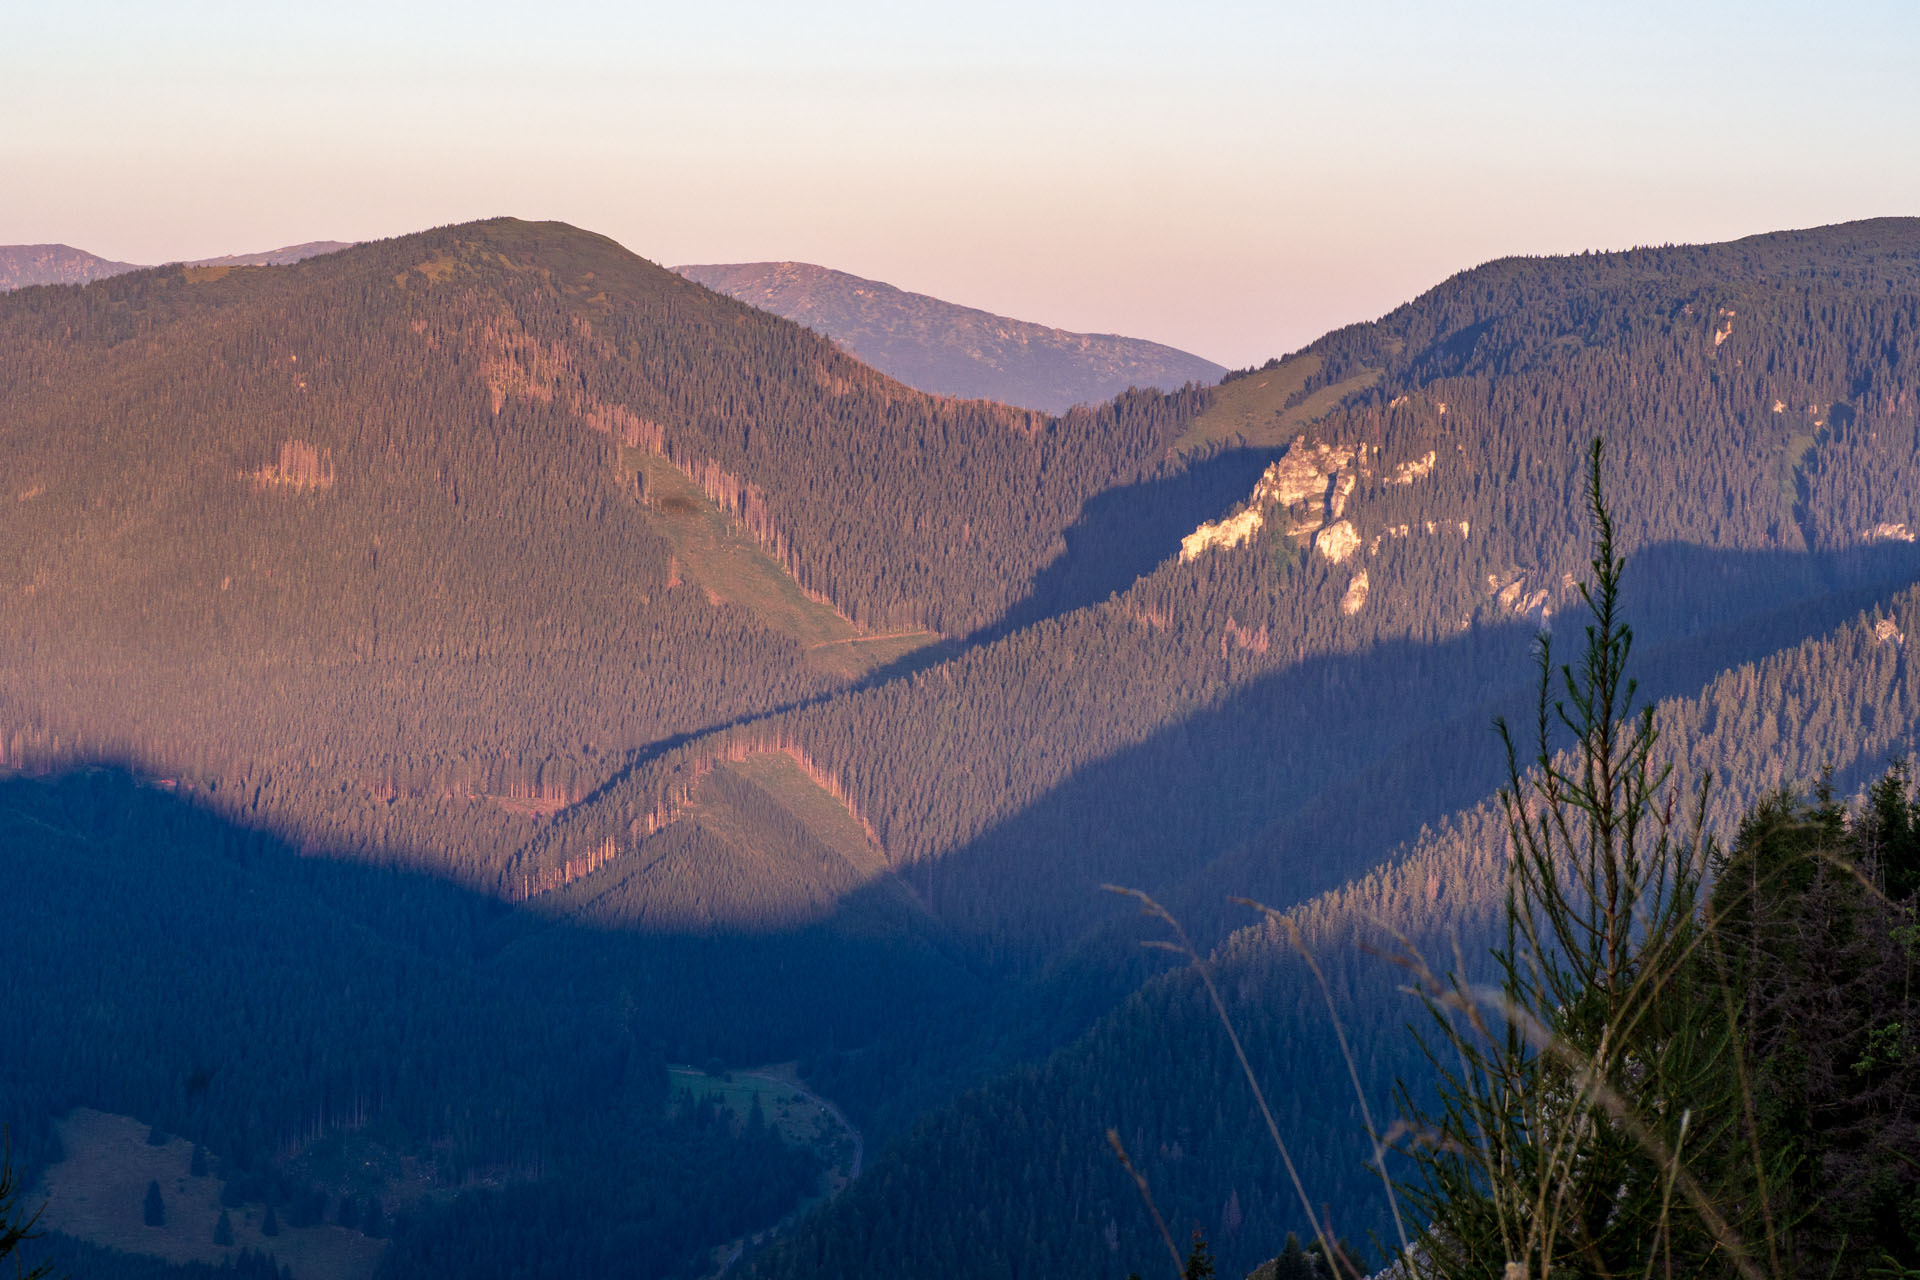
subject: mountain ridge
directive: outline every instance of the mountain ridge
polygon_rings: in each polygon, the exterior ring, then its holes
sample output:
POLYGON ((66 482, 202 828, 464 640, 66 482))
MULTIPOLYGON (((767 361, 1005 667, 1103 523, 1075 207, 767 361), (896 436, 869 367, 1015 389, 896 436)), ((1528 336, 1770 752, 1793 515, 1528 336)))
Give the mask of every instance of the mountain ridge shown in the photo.
MULTIPOLYGON (((41 245, 0 245, 0 292, 41 284, 81 284, 151 268, 144 265, 109 260, 64 244, 41 245)), ((311 241, 258 252, 227 255, 177 263, 186 266, 255 266, 286 265, 351 247, 351 242, 311 241)))
POLYGON ((1077 404, 1105 401, 1135 386, 1172 391, 1191 381, 1211 385, 1226 373, 1224 366, 1164 344, 1115 334, 1080 333, 1009 318, 826 267, 796 262, 681 265, 672 270, 708 287, 823 332, 867 363, 924 391, 967 398, 986 398, 1060 414, 1077 404))

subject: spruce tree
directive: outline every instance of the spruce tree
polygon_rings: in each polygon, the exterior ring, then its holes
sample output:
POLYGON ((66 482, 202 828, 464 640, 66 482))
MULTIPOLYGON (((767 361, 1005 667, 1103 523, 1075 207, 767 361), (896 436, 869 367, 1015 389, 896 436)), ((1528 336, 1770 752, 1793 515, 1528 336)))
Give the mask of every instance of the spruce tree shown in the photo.
POLYGON ((1189 1253, 1182 1271, 1182 1280, 1212 1280, 1216 1272, 1210 1249, 1202 1232, 1197 1227, 1192 1235, 1189 1253))
POLYGON ((157 1180, 150 1180, 143 1203, 143 1222, 150 1227, 159 1227, 165 1225, 166 1218, 164 1202, 157 1180))
POLYGON ((1920 887, 1920 825, 1909 797, 1912 782, 1909 761, 1896 758, 1886 773, 1871 787, 1859 831, 1864 854, 1871 868, 1876 871, 1888 897, 1900 902, 1911 898, 1920 887))
POLYGON ((230 1246, 235 1242, 229 1212, 223 1209, 218 1218, 212 1236, 213 1243, 219 1246, 230 1246))

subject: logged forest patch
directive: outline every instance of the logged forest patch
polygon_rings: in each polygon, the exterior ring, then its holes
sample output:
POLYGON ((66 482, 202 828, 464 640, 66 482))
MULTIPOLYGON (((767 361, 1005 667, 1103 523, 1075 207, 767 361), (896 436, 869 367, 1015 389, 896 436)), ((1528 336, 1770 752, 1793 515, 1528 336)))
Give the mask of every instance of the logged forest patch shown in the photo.
POLYGON ((1287 444, 1299 430, 1325 417, 1350 395, 1373 386, 1383 374, 1379 368, 1367 368, 1345 380, 1308 392, 1312 380, 1320 371, 1323 359, 1317 354, 1294 356, 1270 370, 1263 370, 1228 381, 1214 390, 1210 407, 1190 423, 1172 447, 1176 455, 1223 443, 1257 448, 1278 447, 1287 444))
POLYGON ((805 771, 794 757, 784 752, 768 750, 724 767, 748 781, 795 818, 816 841, 842 856, 855 871, 867 877, 879 877, 891 870, 868 825, 805 771))
POLYGON ((149 1126, 129 1117, 77 1107, 58 1127, 65 1158, 48 1170, 38 1194, 47 1204, 40 1226, 101 1246, 183 1262, 198 1261, 216 1265, 249 1248, 270 1254, 298 1280, 370 1280, 387 1243, 335 1224, 296 1228, 282 1222, 277 1236, 262 1235, 263 1205, 251 1204, 226 1209, 234 1243, 215 1245, 214 1234, 221 1212, 222 1179, 212 1175, 191 1176, 192 1143, 176 1137, 158 1146, 148 1144, 149 1126), (144 1222, 143 1207, 149 1182, 159 1185, 165 1222, 153 1227, 144 1222))
POLYGON ((745 608, 763 623, 801 643, 813 666, 853 679, 937 640, 939 635, 926 629, 867 633, 825 601, 807 592, 751 535, 728 516, 693 479, 664 457, 634 448, 622 448, 619 464, 634 476, 653 524, 666 537, 684 574, 718 600, 745 608))
POLYGON ((868 936, 893 937, 925 927, 926 909, 893 869, 871 825, 850 802, 837 779, 814 764, 800 748, 734 743, 725 753, 695 762, 658 809, 644 820, 645 836, 623 853, 612 836, 589 853, 526 883, 529 896, 583 882, 582 905, 589 915, 619 920, 623 926, 702 933, 716 930, 756 932, 824 922, 868 936))

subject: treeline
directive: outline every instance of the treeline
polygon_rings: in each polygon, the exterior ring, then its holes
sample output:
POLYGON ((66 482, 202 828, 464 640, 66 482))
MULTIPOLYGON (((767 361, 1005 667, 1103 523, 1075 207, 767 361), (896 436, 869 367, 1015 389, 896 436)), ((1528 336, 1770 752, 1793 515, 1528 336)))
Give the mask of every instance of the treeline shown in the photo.
POLYGON ((149 1255, 129 1253, 95 1245, 53 1232, 22 1246, 18 1259, 26 1269, 45 1265, 50 1276, 83 1277, 87 1280, 290 1280, 292 1273, 265 1254, 246 1249, 219 1265, 200 1262, 176 1263, 149 1255))

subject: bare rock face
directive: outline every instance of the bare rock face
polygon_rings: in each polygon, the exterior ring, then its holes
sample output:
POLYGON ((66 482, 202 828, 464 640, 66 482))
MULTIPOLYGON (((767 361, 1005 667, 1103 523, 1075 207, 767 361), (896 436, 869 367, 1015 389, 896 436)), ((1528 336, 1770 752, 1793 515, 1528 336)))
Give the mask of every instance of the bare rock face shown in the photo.
POLYGON ((1351 581, 1340 605, 1342 613, 1348 616, 1356 614, 1364 607, 1370 588, 1369 577, 1366 569, 1361 569, 1351 581))
POLYGON ((1359 537, 1350 524, 1322 544, 1318 536, 1330 521, 1338 522, 1361 475, 1354 467, 1365 465, 1369 446, 1334 446, 1321 441, 1310 444, 1300 435, 1282 458, 1269 465, 1240 511, 1220 521, 1205 524, 1182 540, 1181 560, 1189 562, 1208 549, 1237 547, 1265 527, 1269 510, 1289 512, 1288 536, 1300 543, 1312 543, 1336 563, 1349 556, 1359 537))
POLYGON ((1331 562, 1337 564, 1342 563, 1355 553, 1360 544, 1360 538, 1351 521, 1339 520, 1317 531, 1313 540, 1314 548, 1331 562))
POLYGON ((1058 414, 1077 404, 1104 402, 1132 387, 1173 390, 1192 382, 1212 385, 1226 374, 1224 366, 1163 344, 1118 335, 1077 333, 992 314, 815 265, 781 262, 680 266, 676 272, 707 287, 825 334, 864 362, 919 390, 964 398, 982 398, 1058 414))
MULTIPOLYGON (((1210 551, 1236 548, 1270 527, 1297 546, 1313 550, 1335 566, 1379 553, 1384 542, 1415 536, 1415 528, 1406 522, 1366 529, 1365 510, 1351 510, 1350 501, 1364 479, 1391 486, 1407 486, 1430 475, 1438 464, 1435 450, 1385 469, 1378 447, 1365 443, 1339 445, 1297 436, 1286 454, 1267 468, 1242 507, 1218 521, 1205 523, 1181 540, 1180 559, 1187 563, 1210 551)), ((1527 594, 1523 577, 1490 580, 1489 591, 1510 612, 1535 614, 1543 621, 1550 615, 1549 594, 1544 588, 1527 594)), ((1338 607, 1345 616, 1358 615, 1369 599, 1370 577, 1365 567, 1358 567, 1338 607)), ((1424 532, 1432 537, 1457 529, 1463 539, 1471 536, 1470 522, 1425 521, 1424 532)))
POLYGON ((1204 524, 1182 539, 1181 558, 1183 562, 1191 561, 1207 550, 1215 548, 1232 548, 1249 540, 1265 525, 1265 512, 1258 504, 1250 504, 1241 511, 1220 521, 1204 524))

